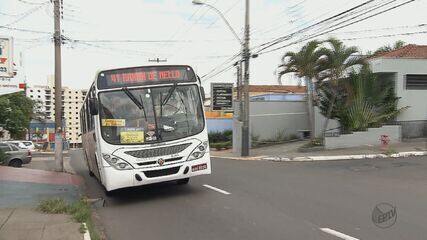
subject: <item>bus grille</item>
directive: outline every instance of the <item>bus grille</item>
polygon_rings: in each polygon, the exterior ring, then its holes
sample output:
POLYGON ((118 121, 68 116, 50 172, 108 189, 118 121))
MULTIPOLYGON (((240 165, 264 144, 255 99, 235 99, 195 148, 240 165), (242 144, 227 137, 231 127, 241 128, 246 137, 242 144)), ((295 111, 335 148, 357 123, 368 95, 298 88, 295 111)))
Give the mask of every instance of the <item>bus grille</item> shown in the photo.
POLYGON ((184 150, 189 146, 191 145, 191 143, 187 143, 185 144, 177 145, 165 147, 156 148, 152 149, 141 150, 127 151, 125 153, 131 156, 138 158, 148 158, 160 156, 176 154, 184 150))
POLYGON ((171 175, 178 173, 180 167, 172 167, 174 168, 169 168, 165 169, 157 170, 144 171, 144 173, 147 178, 151 178, 164 176, 171 175))
MULTIPOLYGON (((150 161, 146 162, 141 162, 137 163, 137 165, 142 166, 152 165, 157 164, 157 161, 150 161)), ((178 157, 174 158, 164 159, 165 164, 166 163, 169 163, 181 160, 184 158, 182 157, 178 157)))

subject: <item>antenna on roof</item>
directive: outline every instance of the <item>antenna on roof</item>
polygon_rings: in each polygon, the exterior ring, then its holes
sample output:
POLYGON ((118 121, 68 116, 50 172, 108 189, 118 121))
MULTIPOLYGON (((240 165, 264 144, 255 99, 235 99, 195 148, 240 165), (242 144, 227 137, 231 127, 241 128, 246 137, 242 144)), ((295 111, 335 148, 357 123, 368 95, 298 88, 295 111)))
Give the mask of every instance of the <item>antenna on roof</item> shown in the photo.
POLYGON ((164 59, 156 58, 154 59, 148 59, 148 62, 157 62, 158 63, 163 62, 167 62, 167 59, 164 59))

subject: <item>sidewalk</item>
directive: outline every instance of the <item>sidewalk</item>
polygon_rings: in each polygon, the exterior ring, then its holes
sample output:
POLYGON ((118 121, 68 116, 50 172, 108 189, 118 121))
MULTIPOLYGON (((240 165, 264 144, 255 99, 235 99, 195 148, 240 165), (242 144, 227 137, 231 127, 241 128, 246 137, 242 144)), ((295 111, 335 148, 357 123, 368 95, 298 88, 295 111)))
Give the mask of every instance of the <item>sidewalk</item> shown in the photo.
MULTIPOLYGON (((384 154, 384 151, 378 146, 366 146, 354 148, 348 148, 329 150, 325 150, 305 152, 299 152, 298 149, 309 141, 299 141, 269 146, 251 149, 251 157, 241 157, 231 151, 232 149, 221 151, 217 151, 211 150, 211 156, 214 157, 241 160, 282 160, 298 160, 311 158, 311 160, 324 160, 320 157, 328 157, 335 156, 336 159, 329 159, 331 160, 335 160, 343 156, 365 155, 372 157, 379 154, 384 154)), ((418 152, 427 152, 427 143, 422 139, 415 141, 398 143, 389 145, 389 149, 397 153, 418 152)))
POLYGON ((12 209, 0 209, 0 240, 68 240, 84 240, 84 235, 79 230, 80 224, 73 221, 68 215, 60 214, 43 214, 31 209, 14 208, 12 209))
POLYGON ((80 199, 80 187, 83 182, 79 176, 64 173, 24 168, 15 168, 0 166, 0 240, 24 240, 39 239, 46 240, 67 239, 72 240, 83 239, 84 234, 79 232, 80 224, 71 220, 70 216, 58 214, 44 214, 34 210, 41 200, 53 198, 62 198, 68 202, 73 202, 80 199))

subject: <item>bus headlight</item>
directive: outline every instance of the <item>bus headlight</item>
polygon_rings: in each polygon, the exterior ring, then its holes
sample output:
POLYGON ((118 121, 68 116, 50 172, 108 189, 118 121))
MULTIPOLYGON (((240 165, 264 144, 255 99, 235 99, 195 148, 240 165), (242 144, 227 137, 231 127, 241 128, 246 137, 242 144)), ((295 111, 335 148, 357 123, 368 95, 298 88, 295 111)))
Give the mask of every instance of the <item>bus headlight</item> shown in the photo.
POLYGON ((206 141, 202 143, 195 148, 190 155, 187 160, 195 160, 203 157, 205 154, 208 147, 208 141, 206 141))
POLYGON ((115 156, 114 156, 107 154, 102 154, 103 158, 107 163, 113 167, 118 170, 126 170, 133 169, 133 167, 128 163, 124 160, 115 156))

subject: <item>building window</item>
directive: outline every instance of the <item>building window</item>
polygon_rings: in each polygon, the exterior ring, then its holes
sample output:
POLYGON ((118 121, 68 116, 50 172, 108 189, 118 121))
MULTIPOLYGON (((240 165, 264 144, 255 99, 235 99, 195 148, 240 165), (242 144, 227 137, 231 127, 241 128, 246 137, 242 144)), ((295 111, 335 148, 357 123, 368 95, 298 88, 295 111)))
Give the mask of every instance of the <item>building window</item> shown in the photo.
POLYGON ((406 89, 411 90, 427 90, 427 74, 410 74, 406 75, 406 89))

